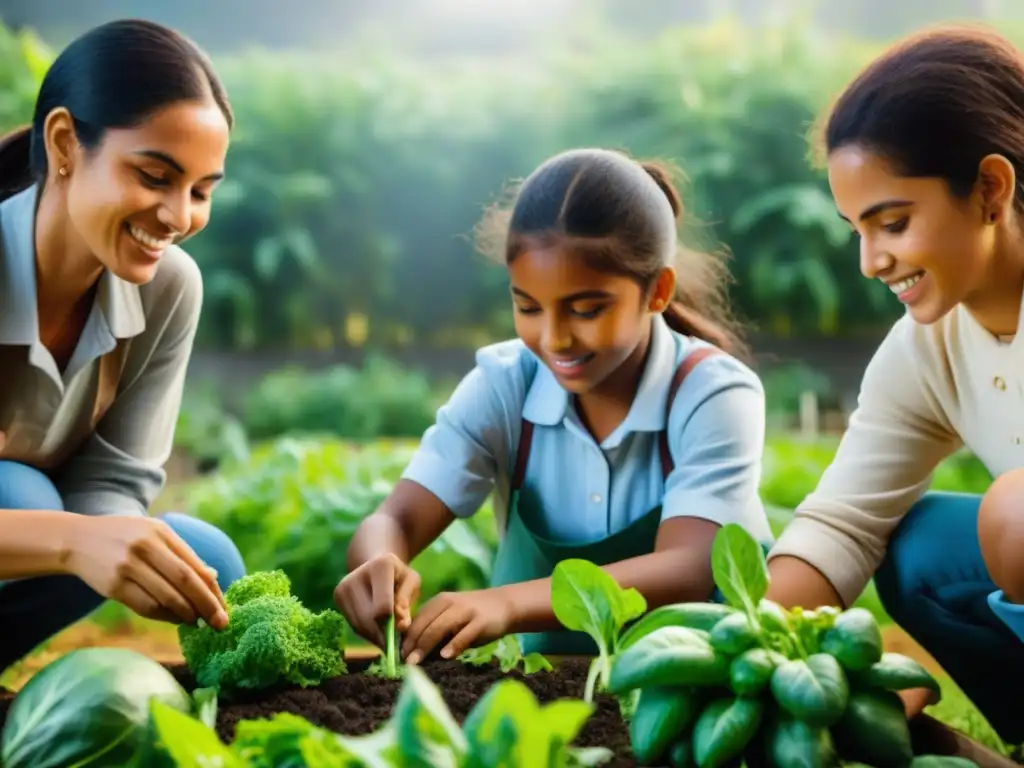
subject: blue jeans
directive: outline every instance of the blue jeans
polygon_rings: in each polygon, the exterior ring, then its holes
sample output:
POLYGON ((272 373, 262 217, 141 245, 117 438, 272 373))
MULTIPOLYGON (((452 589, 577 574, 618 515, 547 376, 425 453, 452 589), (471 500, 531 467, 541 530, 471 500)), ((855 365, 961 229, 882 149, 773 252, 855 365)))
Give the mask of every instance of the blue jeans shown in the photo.
MULTIPOLYGON (((0 653, 0 671, 19 660, 38 645, 90 613, 104 602, 104 598, 76 576, 59 575, 26 579, 0 583, 0 653)), ((222 531, 199 519, 182 514, 170 513, 161 517, 196 553, 206 564, 216 570, 221 588, 225 589, 233 582, 245 574, 245 566, 237 547, 222 531)), ((23 464, 0 460, 0 509, 41 509, 64 510, 63 501, 50 479, 40 471, 23 464)))
POLYGON ((978 508, 982 497, 974 495, 932 492, 925 495, 903 519, 891 538, 886 556, 874 579, 883 605, 893 620, 929 652, 985 716, 1004 741, 1016 744, 1024 742, 1024 620, 1021 609, 1004 602, 983 561, 977 531, 978 508))

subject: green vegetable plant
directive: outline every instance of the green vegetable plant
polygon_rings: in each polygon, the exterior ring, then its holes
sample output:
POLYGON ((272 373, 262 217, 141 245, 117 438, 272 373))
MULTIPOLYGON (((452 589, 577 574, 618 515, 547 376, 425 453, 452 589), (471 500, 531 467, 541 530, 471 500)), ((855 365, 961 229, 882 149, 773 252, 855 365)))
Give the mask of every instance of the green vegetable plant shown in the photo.
MULTIPOLYGON (((209 689, 196 690, 191 697, 166 668, 142 654, 128 649, 108 648, 83 648, 67 653, 38 671, 16 695, 8 711, 0 739, 0 763, 6 768, 58 768, 69 766, 133 765, 145 751, 151 740, 149 732, 150 703, 155 702, 168 711, 195 716, 212 725, 216 698, 209 689)), ((152 768, 166 768, 153 760, 142 763, 152 768)))
POLYGON ((938 683, 920 664, 905 656, 884 652, 880 629, 871 613, 861 608, 786 609, 767 599, 769 577, 763 549, 741 526, 730 524, 718 531, 712 550, 714 582, 725 599, 724 604, 688 603, 666 606, 653 610, 620 634, 607 683, 609 694, 638 696, 630 724, 631 747, 642 764, 717 768, 723 766, 837 768, 854 762, 882 768, 917 768, 924 765, 945 765, 913 755, 907 719, 897 690, 927 687, 940 696, 938 683))
POLYGON ((347 671, 344 656, 345 620, 339 612, 328 610, 313 614, 290 591, 290 581, 283 571, 260 571, 249 574, 232 584, 225 593, 230 623, 224 630, 215 630, 200 619, 197 625, 180 625, 178 634, 184 660, 200 685, 216 689, 222 695, 236 689, 262 689, 283 681, 303 686, 313 686, 347 671))
POLYGON ((583 559, 567 559, 558 563, 553 571, 551 586, 552 609, 559 622, 568 630, 586 633, 595 642, 597 654, 591 665, 582 699, 588 703, 593 702, 595 691, 607 689, 613 661, 620 650, 620 637, 625 626, 645 613, 647 609, 646 599, 634 588, 624 589, 603 569, 583 559))
POLYGON ((460 728, 435 686, 418 666, 407 667, 398 699, 388 721, 373 733, 355 737, 340 736, 291 714, 282 713, 265 720, 243 720, 237 725, 234 743, 223 745, 209 725, 158 701, 153 703, 151 715, 158 747, 183 768, 217 765, 226 768, 470 768, 582 768, 601 765, 613 756, 606 748, 576 748, 569 746, 592 713, 593 705, 569 698, 541 704, 521 681, 507 678, 495 684, 478 700, 460 728))
POLYGON ((404 666, 399 659, 397 630, 395 624, 395 618, 392 613, 386 622, 385 631, 385 650, 383 655, 367 668, 367 674, 389 679, 398 679, 402 677, 404 672, 404 666))
POLYGON ((553 667, 546 657, 539 653, 531 653, 523 655, 521 645, 515 635, 508 635, 485 645, 470 649, 462 653, 458 658, 461 662, 476 666, 482 666, 497 661, 502 672, 507 673, 521 666, 524 674, 529 675, 541 671, 552 671, 553 667))

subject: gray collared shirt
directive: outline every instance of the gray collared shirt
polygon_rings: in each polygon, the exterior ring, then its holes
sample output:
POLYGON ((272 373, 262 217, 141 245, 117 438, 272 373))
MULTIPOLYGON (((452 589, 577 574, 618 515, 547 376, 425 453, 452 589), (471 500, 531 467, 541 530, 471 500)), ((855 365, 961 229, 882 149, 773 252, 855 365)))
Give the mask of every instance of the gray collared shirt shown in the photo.
POLYGON ((34 230, 36 187, 32 187, 0 203, 0 459, 18 460, 49 472, 62 496, 66 510, 92 515, 145 514, 166 481, 163 466, 170 454, 183 391, 185 376, 202 304, 202 279, 197 265, 181 248, 171 246, 162 258, 153 281, 138 287, 104 271, 94 304, 76 348, 63 374, 39 338, 36 298, 34 230), (120 342, 128 344, 115 400, 94 429, 92 415, 97 389, 100 358, 120 342), (53 467, 55 456, 67 457, 53 467))

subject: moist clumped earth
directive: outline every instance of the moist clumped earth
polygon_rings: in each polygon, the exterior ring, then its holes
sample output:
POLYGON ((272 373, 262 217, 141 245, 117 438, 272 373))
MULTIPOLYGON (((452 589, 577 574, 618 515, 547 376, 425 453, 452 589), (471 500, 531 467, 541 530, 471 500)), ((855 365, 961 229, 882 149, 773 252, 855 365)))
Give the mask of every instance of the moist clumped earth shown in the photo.
MULTIPOLYGON (((302 688, 291 684, 255 692, 240 692, 218 702, 217 733, 228 744, 233 740, 236 724, 241 720, 270 717, 279 712, 287 712, 305 718, 314 724, 347 735, 364 735, 376 730, 387 720, 398 697, 402 682, 365 674, 369 661, 349 661, 347 674, 328 680, 318 687, 302 688)), ((497 663, 474 665, 437 658, 426 660, 419 666, 439 688, 443 698, 457 721, 461 723, 476 703, 496 682, 509 677, 522 681, 543 704, 563 698, 582 698, 590 659, 565 659, 551 671, 542 671, 527 675, 517 670, 503 672, 497 663)), ((615 757, 603 765, 607 768, 625 768, 638 765, 630 751, 628 727, 621 717, 618 700, 599 693, 595 698, 595 710, 574 742, 575 747, 608 747, 615 757)), ((172 673, 186 689, 193 690, 197 685, 186 666, 170 666, 172 673)))

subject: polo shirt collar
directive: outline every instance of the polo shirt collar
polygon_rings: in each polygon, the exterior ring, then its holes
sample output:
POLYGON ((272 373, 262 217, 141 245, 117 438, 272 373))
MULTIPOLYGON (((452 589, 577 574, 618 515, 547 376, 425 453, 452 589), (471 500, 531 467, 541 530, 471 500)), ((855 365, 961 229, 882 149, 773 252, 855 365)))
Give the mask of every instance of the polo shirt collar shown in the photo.
MULTIPOLYGON (((36 296, 35 243, 34 237, 36 202, 38 189, 35 184, 0 203, 0 344, 13 345, 32 345, 38 341, 38 316, 36 296)), ((137 335, 145 329, 146 319, 138 287, 117 277, 106 269, 102 274, 97 295, 97 307, 112 339, 126 339, 137 335)))
MULTIPOLYGON (((666 428, 666 400, 677 360, 677 346, 675 338, 662 315, 658 314, 652 320, 651 346, 636 396, 624 421, 607 442, 614 442, 615 435, 623 436, 629 432, 646 431, 658 432, 666 428)), ((523 418, 537 425, 552 426, 559 424, 565 419, 570 409, 570 395, 559 383, 556 377, 543 361, 538 361, 537 371, 527 394, 523 411, 523 418)))

